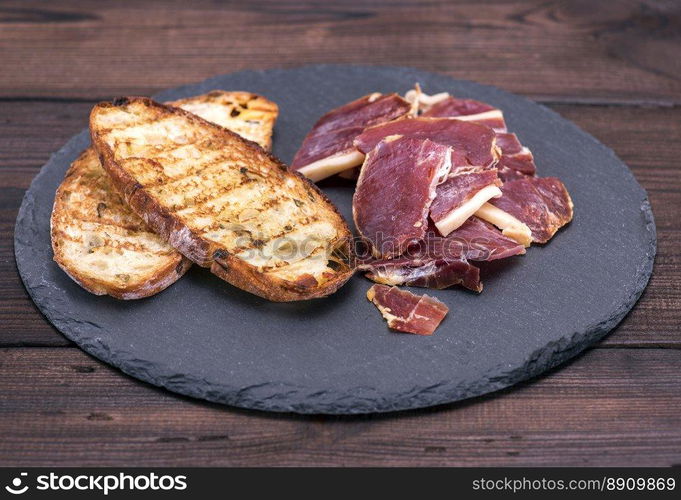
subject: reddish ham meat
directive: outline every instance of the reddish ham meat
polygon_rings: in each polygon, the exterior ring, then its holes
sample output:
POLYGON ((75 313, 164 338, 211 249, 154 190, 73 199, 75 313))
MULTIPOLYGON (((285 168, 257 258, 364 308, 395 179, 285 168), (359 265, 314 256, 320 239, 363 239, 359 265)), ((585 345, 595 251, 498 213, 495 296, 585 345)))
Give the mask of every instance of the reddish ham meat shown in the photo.
POLYGON ((421 116, 428 117, 454 117, 460 120, 470 120, 475 123, 486 125, 494 129, 497 134, 496 145, 501 149, 501 155, 496 166, 499 172, 499 176, 504 182, 528 176, 535 176, 536 168, 531 150, 522 146, 515 134, 508 133, 502 111, 486 103, 470 99, 460 99, 445 94, 439 97, 433 96, 425 96, 427 102, 435 97, 435 102, 427 104, 421 103, 419 107, 422 111, 421 116))
POLYGON ((452 147, 454 155, 453 160, 453 166, 462 166, 491 167, 498 160, 498 152, 495 146, 495 133, 488 127, 474 123, 454 119, 442 118, 406 118, 368 128, 355 139, 354 143, 357 148, 364 153, 368 153, 384 138, 395 135, 429 140, 452 147))
POLYGON ((353 140, 367 127, 402 117, 412 111, 412 105, 396 94, 383 95, 378 92, 364 97, 332 110, 319 119, 305 138, 292 163, 292 168, 316 181, 350 168, 361 165, 364 156, 353 147, 353 140))
POLYGON ((448 307, 437 299, 427 295, 419 296, 407 291, 383 285, 373 285, 367 293, 367 297, 378 309, 386 320, 389 327, 394 330, 421 335, 431 335, 437 328, 448 312, 448 307))
POLYGON ((406 118, 372 127, 366 130, 354 140, 359 151, 368 152, 382 139, 395 135, 425 139, 452 146, 452 170, 446 181, 437 187, 437 195, 431 209, 431 216, 441 233, 445 235, 456 229, 478 210, 488 200, 501 194, 498 187, 501 183, 495 169, 489 169, 498 160, 498 151, 495 145, 496 133, 488 127, 474 123, 450 118, 406 118))
POLYGON ((492 225, 476 217, 471 217, 460 227, 446 237, 439 236, 433 228, 429 230, 426 237, 414 255, 427 256, 434 258, 459 258, 474 261, 489 261, 507 258, 512 256, 525 254, 525 247, 514 240, 505 236, 492 225))
POLYGON ((548 242, 559 229, 573 219, 573 203, 564 185, 559 179, 551 177, 542 178, 534 177, 526 177, 521 179, 506 182, 502 187, 502 197, 490 201, 491 204, 516 218, 530 228, 533 242, 544 243, 548 242))
POLYGON ((525 254, 524 246, 505 236, 493 226, 475 217, 471 217, 467 222, 447 237, 442 237, 432 225, 423 240, 411 245, 403 255, 394 259, 367 260, 358 265, 358 270, 367 272, 366 277, 378 283, 393 285, 405 285, 441 289, 459 285, 477 292, 483 290, 480 280, 479 269, 467 261, 490 261, 525 254))
POLYGON ((488 126, 498 132, 506 132, 506 126, 502 111, 486 103, 470 99, 462 99, 451 96, 447 97, 429 106, 425 107, 421 115, 425 117, 456 117, 464 120, 468 120, 488 126))
POLYGON ((403 285, 427 288, 442 289, 457 285, 461 285, 468 289, 478 292, 482 292, 482 284, 480 280, 479 269, 463 259, 456 257, 429 257, 424 255, 423 257, 404 256, 393 259, 383 259, 367 262, 358 266, 359 270, 366 271, 366 277, 375 282, 388 285, 403 285))
POLYGON ((463 224, 486 202, 492 198, 502 195, 499 187, 502 183, 498 176, 498 169, 483 169, 478 167, 456 168, 451 171, 446 180, 436 187, 436 196, 430 208, 430 217, 441 234, 445 236, 458 228, 463 224))
POLYGON ((451 167, 451 148, 431 141, 405 137, 391 137, 379 142, 367 156, 362 168, 353 199, 353 216, 356 227, 363 238, 369 242, 374 256, 387 258, 402 255, 411 241, 423 239, 426 233, 428 213, 438 185, 447 175, 451 167))
POLYGON ((496 142, 502 152, 502 154, 496 166, 499 171, 499 176, 504 182, 521 178, 527 176, 532 176, 536 175, 536 167, 533 156, 530 150, 522 145, 515 134, 511 133, 497 133, 496 142))

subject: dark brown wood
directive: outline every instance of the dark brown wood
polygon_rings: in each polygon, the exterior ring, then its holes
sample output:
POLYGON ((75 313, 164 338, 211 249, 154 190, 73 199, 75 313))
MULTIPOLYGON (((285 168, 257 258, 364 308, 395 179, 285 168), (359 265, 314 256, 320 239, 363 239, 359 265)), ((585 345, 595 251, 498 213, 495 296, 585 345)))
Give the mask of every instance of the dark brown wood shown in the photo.
POLYGON ((448 73, 453 76, 502 86, 508 90, 543 99, 594 102, 678 103, 681 98, 681 68, 677 62, 681 28, 678 2, 656 0, 607 2, 554 0, 468 2, 395 0, 389 2, 293 0, 209 1, 148 1, 128 3, 71 0, 47 4, 15 0, 3 2, 0 12, 0 46, 11 45, 12 50, 3 51, 3 77, 0 81, 0 95, 94 97, 155 91, 235 70, 327 62, 347 62, 406 65, 448 73))
POLYGON ((681 463, 681 428, 677 423, 681 407, 681 350, 649 349, 596 349, 564 368, 513 390, 449 406, 401 414, 343 418, 276 415, 230 409, 175 396, 122 376, 75 349, 17 348, 0 350, 0 378, 5 386, 0 411, 0 465, 182 465, 362 465, 537 465, 668 465, 681 463), (610 381, 606 391, 603 386, 604 379, 610 381))
POLYGON ((0 198, 0 348, 0 465, 668 465, 681 463, 681 252, 681 71, 678 55, 681 44, 681 6, 677 1, 629 0, 607 2, 530 0, 448 1, 395 0, 390 2, 266 0, 243 2, 192 2, 147 0, 122 3, 68 0, 48 3, 16 0, 0 4, 0 198), (638 304, 612 335, 587 354, 541 378, 502 393, 444 407, 400 414, 351 418, 300 417, 240 411, 176 396, 136 381, 88 357, 54 330, 31 303, 16 272, 12 245, 14 222, 25 189, 52 152, 85 126, 89 110, 95 101, 123 94, 146 94, 229 71, 322 62, 408 65, 494 85, 538 99, 615 149, 649 193, 657 222, 659 250, 652 281, 638 304))

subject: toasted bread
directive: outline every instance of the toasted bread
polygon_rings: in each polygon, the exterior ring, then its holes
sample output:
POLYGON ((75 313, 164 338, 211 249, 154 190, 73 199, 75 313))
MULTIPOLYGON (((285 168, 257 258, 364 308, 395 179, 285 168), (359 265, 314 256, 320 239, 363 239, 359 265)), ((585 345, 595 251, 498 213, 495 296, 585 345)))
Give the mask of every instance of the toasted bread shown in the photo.
POLYGON ((344 220, 323 193, 301 175, 292 171, 257 145, 228 130, 181 109, 157 103, 147 98, 129 97, 98 104, 91 113, 90 128, 93 144, 106 171, 131 208, 157 233, 188 258, 239 288, 274 301, 294 301, 325 296, 333 292, 351 276, 350 255, 351 234, 344 220))
MULTIPOLYGON (((84 288, 97 295, 107 294, 120 299, 135 299, 153 295, 173 283, 189 269, 191 262, 151 231, 120 197, 100 163, 96 152, 89 148, 73 162, 56 194, 51 220, 51 231, 54 259, 65 272, 84 288)), ((213 120, 220 125, 231 127, 248 138, 260 142, 265 148, 271 145, 272 128, 277 114, 277 105, 257 95, 244 92, 213 91, 208 94, 178 101, 172 104, 188 108, 213 120), (244 112, 234 115, 239 102, 249 109, 256 103, 258 109, 264 110, 259 118, 244 112)))
POLYGON ((271 150, 273 128, 278 114, 278 106, 273 102, 259 95, 247 92, 214 90, 204 95, 166 103, 175 106, 180 107, 209 121, 229 129, 244 138, 257 143, 266 150, 271 150))

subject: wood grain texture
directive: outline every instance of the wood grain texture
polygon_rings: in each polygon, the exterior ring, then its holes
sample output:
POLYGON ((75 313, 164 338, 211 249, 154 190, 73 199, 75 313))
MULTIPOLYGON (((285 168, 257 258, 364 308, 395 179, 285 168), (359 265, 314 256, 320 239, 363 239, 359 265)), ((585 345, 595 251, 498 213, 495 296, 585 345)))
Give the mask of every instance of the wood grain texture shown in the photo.
POLYGON ((0 8, 0 46, 13 48, 3 52, 3 66, 15 69, 4 73, 0 83, 0 96, 42 96, 99 97, 140 92, 144 94, 232 71, 325 62, 404 65, 444 72, 454 77, 503 86, 508 90, 541 99, 595 102, 679 103, 681 99, 681 65, 677 52, 681 34, 681 5, 673 0, 627 0, 618 2, 518 0, 472 1, 416 0, 326 2, 322 0, 175 1, 110 2, 69 0, 49 3, 5 0, 0 8))
POLYGON ((291 465, 397 465, 402 466, 475 465, 640 465, 661 466, 681 463, 681 428, 677 423, 681 407, 681 350, 646 349, 595 349, 563 369, 515 389, 468 402, 401 414, 357 417, 302 417, 237 410, 178 397, 123 376, 74 349, 22 348, 0 350, 0 378, 6 388, 0 403, 0 465, 107 465, 186 466, 199 464, 216 466, 291 465), (611 380, 605 392, 601 381, 611 380))
MULTIPOLYGON (((681 290, 675 284, 681 282, 681 258, 677 249, 681 247, 681 221, 669 207, 681 207, 681 179, 677 157, 681 157, 681 107, 646 107, 571 105, 560 104, 551 107, 579 125, 609 146, 631 167, 639 181, 648 191, 656 219, 659 247, 655 270, 650 284, 640 302, 613 335, 605 339, 604 346, 655 345, 681 347, 681 290)), ((0 321, 4 326, 0 339, 0 345, 64 345, 69 343, 41 318, 21 285, 15 271, 12 242, 14 222, 24 191, 41 166, 66 140, 85 126, 92 102, 12 102, 0 102, 0 116, 8 117, 0 126, 2 141, 0 149, 0 194, 3 200, 0 210, 0 321)))
POLYGON ((664 465, 681 464, 681 259, 681 76, 681 4, 674 0, 569 1, 549 0, 422 0, 325 2, 321 0, 179 1, 104 2, 67 0, 55 2, 7 0, 0 4, 0 61, 4 70, 0 79, 0 347, 0 465, 664 465), (658 229, 658 254, 651 283, 635 308, 609 337, 585 355, 539 379, 501 393, 439 408, 388 415, 350 418, 303 417, 242 411, 180 397, 131 379, 85 355, 51 327, 32 304, 17 275, 12 246, 14 222, 25 189, 52 152, 85 126, 89 110, 96 101, 124 94, 145 94, 232 71, 328 62, 407 65, 493 85, 542 101, 610 146, 629 165, 650 196, 658 229))

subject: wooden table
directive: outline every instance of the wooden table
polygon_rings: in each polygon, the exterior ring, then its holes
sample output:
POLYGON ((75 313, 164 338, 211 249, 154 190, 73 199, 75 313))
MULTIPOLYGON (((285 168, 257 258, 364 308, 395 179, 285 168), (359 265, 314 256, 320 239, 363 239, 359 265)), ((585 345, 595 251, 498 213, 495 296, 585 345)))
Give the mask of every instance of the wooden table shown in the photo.
POLYGON ((536 1, 351 1, 255 0, 227 2, 64 2, 3 1, 0 10, 0 465, 668 465, 681 463, 681 68, 681 4, 673 1, 572 2, 536 1), (408 65, 499 86, 546 104, 611 147, 629 165, 650 196, 657 223, 659 248, 653 279, 637 306, 610 336, 581 357, 529 383, 487 397, 423 411, 349 418, 273 415, 228 408, 180 397, 134 380, 84 354, 52 328, 32 304, 18 277, 13 255, 13 225, 25 189, 52 152, 84 127, 92 103, 121 94, 146 94, 230 71, 325 62, 408 65))

